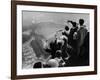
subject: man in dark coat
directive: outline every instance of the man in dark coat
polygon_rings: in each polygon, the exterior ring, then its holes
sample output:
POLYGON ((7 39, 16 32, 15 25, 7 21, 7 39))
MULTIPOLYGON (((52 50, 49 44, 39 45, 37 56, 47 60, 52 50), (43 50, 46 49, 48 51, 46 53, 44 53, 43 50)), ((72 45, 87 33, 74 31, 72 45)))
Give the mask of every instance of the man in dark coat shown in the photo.
POLYGON ((83 19, 79 19, 79 25, 80 27, 78 31, 77 30, 78 41, 77 39, 78 46, 77 50, 78 48, 78 53, 76 54, 81 55, 81 52, 80 51, 83 45, 85 37, 86 37, 88 31, 87 30, 85 25, 84 24, 84 20, 83 19))

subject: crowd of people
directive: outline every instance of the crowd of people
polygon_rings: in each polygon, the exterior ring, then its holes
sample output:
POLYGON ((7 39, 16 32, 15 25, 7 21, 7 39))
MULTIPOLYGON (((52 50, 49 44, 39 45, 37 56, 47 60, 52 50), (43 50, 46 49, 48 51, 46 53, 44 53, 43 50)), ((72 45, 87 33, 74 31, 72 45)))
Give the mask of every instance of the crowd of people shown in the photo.
MULTIPOLYGON (((43 67, 62 67, 67 66, 65 67, 70 66, 76 66, 81 65, 79 66, 84 65, 82 66, 87 65, 89 65, 89 32, 86 28, 86 25, 84 25, 84 19, 79 19, 79 23, 73 22, 75 21, 68 20, 67 22, 71 24, 72 24, 72 28, 70 30, 69 27, 70 26, 65 26, 65 29, 64 30, 59 30, 58 32, 60 31, 61 33, 61 34, 58 38, 57 36, 58 34, 55 35, 55 40, 53 42, 49 43, 49 47, 46 47, 44 48, 46 52, 50 53, 50 57, 51 56, 48 61, 44 64, 43 63, 43 67), (67 33, 68 31, 69 30, 69 33, 67 33)), ((39 64, 41 63, 37 63, 35 64, 39 64)), ((36 66, 36 68, 38 67, 40 66, 36 66)))
MULTIPOLYGON (((41 52, 45 52, 44 51, 50 54, 50 55, 47 60, 43 62, 39 61, 38 60, 35 64, 34 62, 33 68, 41 68, 56 67, 60 67, 75 66, 80 66, 89 65, 89 32, 86 27, 87 27, 84 23, 84 19, 79 19, 79 22, 78 23, 74 21, 68 20, 67 23, 69 23, 73 26, 70 28, 70 27, 66 25, 64 29, 60 30, 59 30, 56 32, 54 41, 51 41, 49 44, 47 39, 45 42, 44 40, 42 41, 44 45, 42 49, 43 49, 43 50, 39 52, 42 54, 41 52), (60 36, 59 34, 60 32, 60 36)), ((40 47, 36 47, 37 45, 35 41, 34 43, 34 39, 31 43, 32 48, 36 50, 38 50, 38 48, 40 47), (35 46, 34 45, 35 43, 35 46)), ((22 40, 24 40, 24 43, 27 38, 26 38, 22 40)), ((40 56, 39 54, 38 56, 40 56)), ((39 51, 37 52, 38 53, 39 51)))

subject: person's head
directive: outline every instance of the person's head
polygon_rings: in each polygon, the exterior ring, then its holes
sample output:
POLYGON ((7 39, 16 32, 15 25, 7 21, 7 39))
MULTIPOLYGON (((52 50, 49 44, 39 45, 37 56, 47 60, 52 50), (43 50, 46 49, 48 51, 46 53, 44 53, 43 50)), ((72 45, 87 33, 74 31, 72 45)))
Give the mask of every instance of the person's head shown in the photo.
POLYGON ((40 62, 36 62, 33 67, 34 68, 42 68, 42 63, 40 62))
POLYGON ((60 58, 62 55, 62 51, 61 50, 57 50, 55 55, 56 55, 57 58, 60 58))
POLYGON ((62 46, 62 42, 58 42, 58 46, 61 47, 62 46))
POLYGON ((48 66, 53 67, 58 67, 59 65, 58 61, 54 59, 50 59, 47 63, 48 66))
POLYGON ((74 21, 72 25, 74 26, 72 27, 74 27, 78 26, 77 25, 76 21, 75 23, 74 21))
POLYGON ((65 26, 65 30, 68 31, 69 29, 69 27, 67 26, 65 26))
POLYGON ((82 25, 84 24, 84 19, 79 19, 79 24, 82 25))

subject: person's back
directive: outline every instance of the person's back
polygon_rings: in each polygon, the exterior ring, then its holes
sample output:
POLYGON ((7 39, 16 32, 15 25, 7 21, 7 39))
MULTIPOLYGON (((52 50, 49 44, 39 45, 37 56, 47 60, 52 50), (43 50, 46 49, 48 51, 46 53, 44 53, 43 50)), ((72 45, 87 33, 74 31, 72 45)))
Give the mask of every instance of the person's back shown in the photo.
POLYGON ((87 29, 83 27, 82 26, 78 32, 78 34, 81 34, 79 35, 78 46, 82 46, 83 43, 86 35, 87 35, 87 29))
POLYGON ((86 36, 88 31, 87 30, 85 25, 84 24, 84 20, 82 19, 79 20, 80 28, 77 32, 78 38, 77 42, 78 50, 77 55, 78 53, 78 55, 82 53, 80 51, 84 42, 84 40, 86 36))
POLYGON ((79 20, 80 28, 77 32, 78 36, 78 45, 79 47, 82 46, 83 43, 86 35, 87 35, 87 30, 85 25, 84 24, 84 20, 82 19, 79 20))

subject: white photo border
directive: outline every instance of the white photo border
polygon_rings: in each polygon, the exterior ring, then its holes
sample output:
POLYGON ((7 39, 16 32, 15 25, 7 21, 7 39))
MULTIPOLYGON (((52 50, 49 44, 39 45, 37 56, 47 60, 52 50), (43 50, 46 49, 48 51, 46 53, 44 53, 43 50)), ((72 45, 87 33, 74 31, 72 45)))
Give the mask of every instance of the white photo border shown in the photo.
POLYGON ((22 5, 21 5, 17 5, 17 54, 16 52, 17 56, 17 75, 29 75, 44 74, 59 73, 63 73, 78 72, 83 72, 90 71, 94 71, 95 67, 94 69, 94 35, 95 37, 94 32, 94 9, 83 9, 79 8, 81 9, 77 8, 65 8, 55 7, 39 6, 22 5), (90 59, 89 57, 90 61, 89 59, 90 63, 89 61, 90 65, 89 66, 71 67, 54 68, 50 68, 46 69, 42 68, 44 69, 29 69, 25 70, 27 69, 22 69, 22 10, 31 11, 47 11, 51 12, 49 11, 56 12, 64 12, 79 13, 89 13, 90 17, 90 59))

